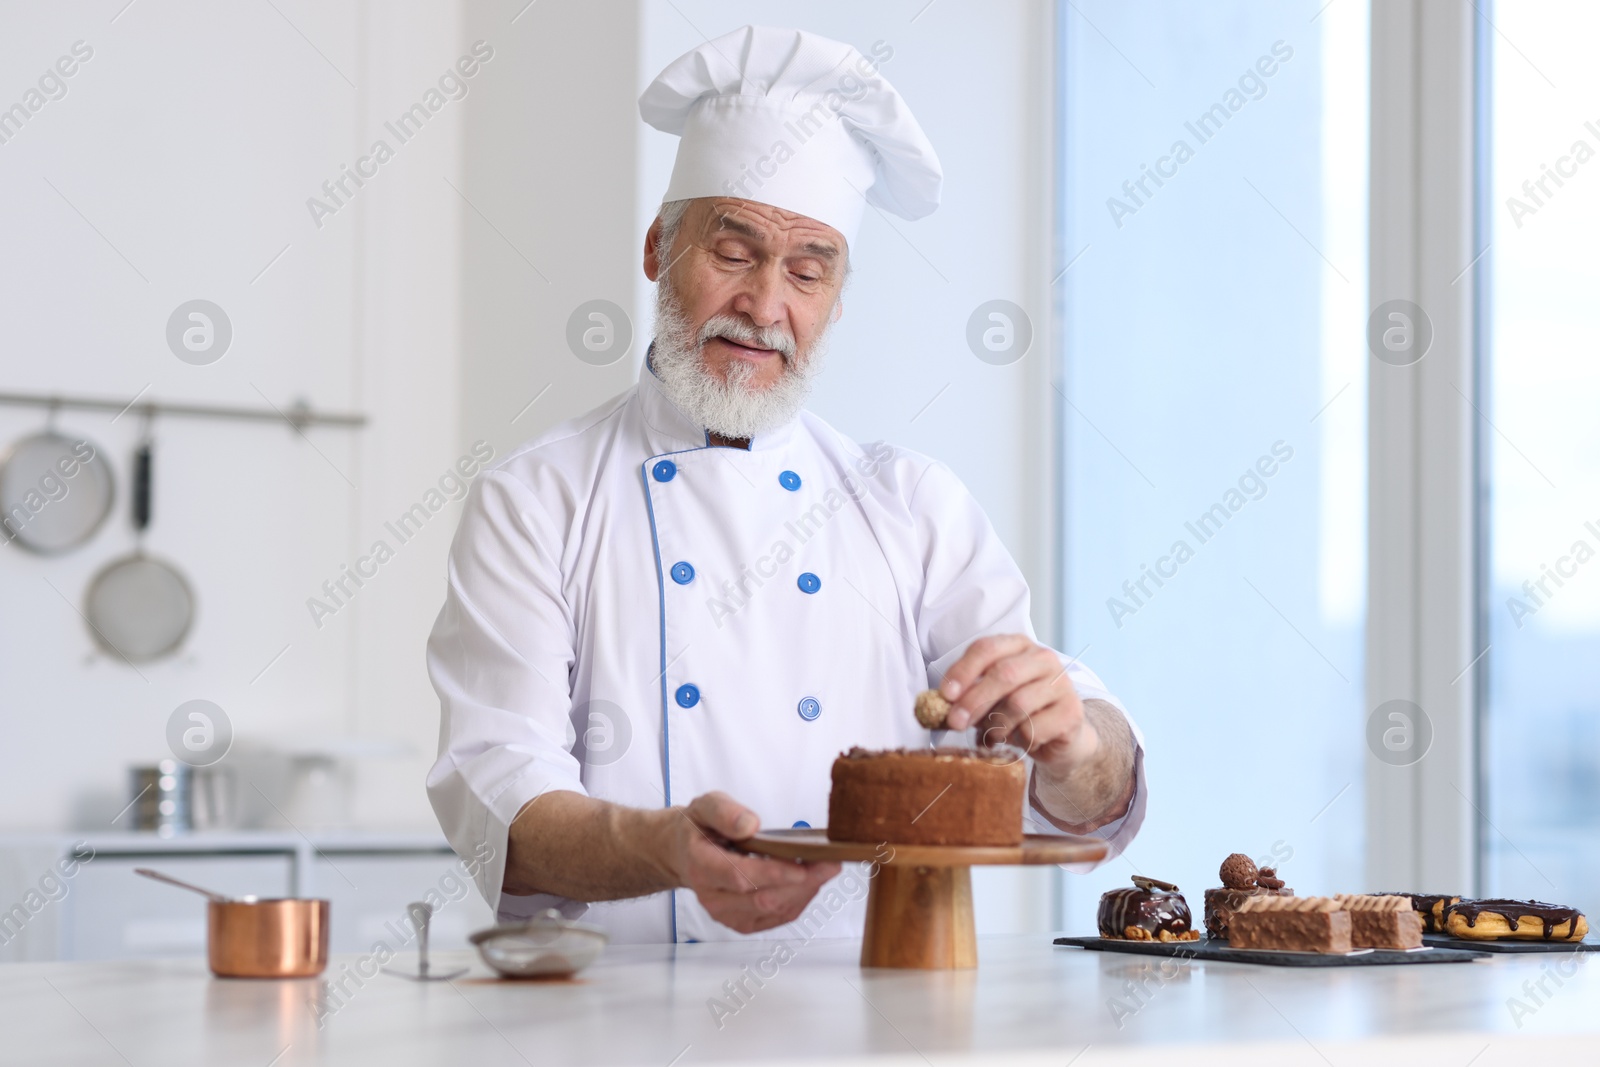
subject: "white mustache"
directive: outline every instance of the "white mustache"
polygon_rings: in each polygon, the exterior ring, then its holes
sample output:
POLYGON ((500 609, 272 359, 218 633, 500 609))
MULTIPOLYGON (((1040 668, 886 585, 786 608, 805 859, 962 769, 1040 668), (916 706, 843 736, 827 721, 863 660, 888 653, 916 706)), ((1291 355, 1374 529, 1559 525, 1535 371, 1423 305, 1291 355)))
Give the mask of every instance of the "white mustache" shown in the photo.
POLYGON ((744 316, 717 316, 698 327, 689 321, 666 277, 657 286, 655 314, 657 339, 652 350, 653 367, 668 397, 693 424, 724 436, 738 438, 763 433, 796 417, 824 363, 827 347, 827 328, 809 343, 802 359, 793 337, 780 329, 756 330, 744 316), (785 353, 782 374, 764 389, 753 388, 750 380, 757 368, 744 360, 732 360, 721 375, 707 368, 703 345, 716 335, 785 353))
POLYGON ((758 328, 733 316, 718 315, 708 319, 699 331, 698 345, 702 347, 711 339, 720 337, 748 347, 771 350, 781 354, 786 363, 793 360, 797 349, 796 342, 790 334, 780 327, 758 328))

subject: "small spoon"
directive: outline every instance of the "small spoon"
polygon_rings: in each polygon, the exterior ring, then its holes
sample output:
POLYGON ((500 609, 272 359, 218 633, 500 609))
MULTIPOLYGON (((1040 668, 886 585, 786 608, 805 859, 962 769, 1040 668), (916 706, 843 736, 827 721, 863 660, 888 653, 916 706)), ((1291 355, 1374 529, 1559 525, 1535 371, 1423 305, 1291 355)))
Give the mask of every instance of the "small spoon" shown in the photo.
POLYGON ((227 896, 198 886, 152 869, 142 867, 133 869, 135 874, 191 891, 204 896, 213 902, 221 904, 244 902, 253 902, 256 898, 252 896, 237 898, 227 896))
POLYGON ((414 902, 407 905, 408 913, 417 931, 418 941, 418 972, 414 973, 383 967, 382 971, 392 976, 415 981, 447 981, 467 973, 468 967, 437 974, 430 973, 429 948, 429 931, 433 907, 425 902, 414 902))

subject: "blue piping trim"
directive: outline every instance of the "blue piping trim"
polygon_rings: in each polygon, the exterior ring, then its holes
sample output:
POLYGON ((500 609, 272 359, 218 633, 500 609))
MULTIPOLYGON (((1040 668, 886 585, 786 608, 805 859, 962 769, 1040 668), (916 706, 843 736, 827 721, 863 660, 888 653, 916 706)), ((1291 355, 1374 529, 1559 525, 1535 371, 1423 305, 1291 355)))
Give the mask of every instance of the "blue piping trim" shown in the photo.
MULTIPOLYGON (((640 469, 651 532, 658 582, 658 614, 662 737, 662 758, 664 806, 670 808, 672 804, 670 773, 670 733, 668 703, 667 662, 665 636, 665 597, 663 565, 651 494, 650 469, 655 462, 666 457, 710 448, 708 433, 706 446, 655 455, 647 458, 640 469)), ((676 909, 676 890, 671 890, 669 896, 672 941, 677 944, 676 909)))
MULTIPOLYGON (((651 531, 658 582, 658 605, 659 657, 661 680, 662 762, 664 791, 664 807, 671 808, 670 760, 670 740, 666 694, 665 608, 664 587, 661 566, 661 555, 649 483, 653 456, 641 465, 641 474, 651 531)), ((677 943, 675 889, 669 893, 669 911, 672 941, 677 943)))

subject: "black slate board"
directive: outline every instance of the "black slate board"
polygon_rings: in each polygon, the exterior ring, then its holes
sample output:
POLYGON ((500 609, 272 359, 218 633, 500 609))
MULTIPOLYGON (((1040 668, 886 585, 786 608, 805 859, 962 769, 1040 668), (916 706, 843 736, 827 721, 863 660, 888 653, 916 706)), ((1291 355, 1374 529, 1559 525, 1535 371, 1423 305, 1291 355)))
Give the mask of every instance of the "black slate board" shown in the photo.
POLYGON ((1472 941, 1439 934, 1423 934, 1424 945, 1453 949, 1464 948, 1493 953, 1535 953, 1590 952, 1600 951, 1600 942, 1534 941, 1505 940, 1499 941, 1472 941))
POLYGON ((1459 963, 1489 958, 1489 953, 1473 949, 1428 947, 1415 951, 1377 950, 1341 955, 1232 949, 1223 941, 1208 939, 1186 942, 1148 942, 1092 937, 1062 937, 1054 940, 1054 944, 1094 950, 1198 960, 1290 967, 1324 967, 1459 963))

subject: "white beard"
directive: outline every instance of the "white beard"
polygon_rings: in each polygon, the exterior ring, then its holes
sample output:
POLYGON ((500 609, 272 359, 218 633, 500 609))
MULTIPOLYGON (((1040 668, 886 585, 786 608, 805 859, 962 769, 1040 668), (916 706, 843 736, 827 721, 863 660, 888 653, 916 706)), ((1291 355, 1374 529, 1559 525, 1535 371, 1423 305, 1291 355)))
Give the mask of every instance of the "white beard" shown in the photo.
POLYGON ((830 326, 826 326, 804 354, 797 352, 793 338, 781 328, 759 329, 731 316, 714 316, 698 330, 689 321, 665 276, 658 284, 655 311, 655 340, 649 359, 668 399, 690 420, 712 433, 729 438, 751 438, 789 422, 799 413, 823 364, 830 326), (780 377, 767 388, 754 388, 749 384, 757 368, 739 360, 728 365, 726 381, 706 367, 703 346, 713 337, 726 337, 735 342, 779 351, 785 361, 780 377))

